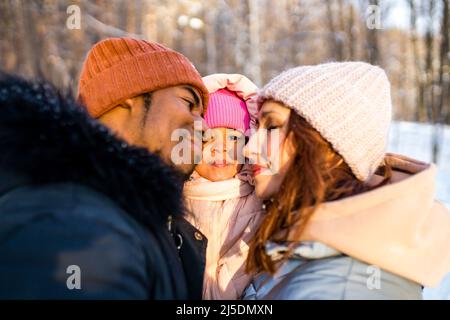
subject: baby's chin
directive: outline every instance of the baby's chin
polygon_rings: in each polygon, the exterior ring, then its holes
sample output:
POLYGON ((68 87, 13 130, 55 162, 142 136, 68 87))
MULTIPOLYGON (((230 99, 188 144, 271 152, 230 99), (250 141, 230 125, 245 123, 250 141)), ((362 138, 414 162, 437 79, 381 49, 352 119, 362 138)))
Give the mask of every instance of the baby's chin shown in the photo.
POLYGON ((214 182, 218 181, 222 181, 234 178, 239 171, 239 166, 232 164, 224 166, 218 167, 213 165, 201 164, 197 166, 196 171, 198 174, 204 178, 214 182))

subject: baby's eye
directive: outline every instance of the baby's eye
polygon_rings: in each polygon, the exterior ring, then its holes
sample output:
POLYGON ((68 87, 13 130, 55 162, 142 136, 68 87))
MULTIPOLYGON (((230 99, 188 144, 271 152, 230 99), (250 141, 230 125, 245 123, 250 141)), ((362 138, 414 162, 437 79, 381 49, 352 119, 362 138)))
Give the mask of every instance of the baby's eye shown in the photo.
POLYGON ((229 135, 231 136, 228 136, 229 141, 238 141, 239 139, 239 137, 234 135, 229 135))

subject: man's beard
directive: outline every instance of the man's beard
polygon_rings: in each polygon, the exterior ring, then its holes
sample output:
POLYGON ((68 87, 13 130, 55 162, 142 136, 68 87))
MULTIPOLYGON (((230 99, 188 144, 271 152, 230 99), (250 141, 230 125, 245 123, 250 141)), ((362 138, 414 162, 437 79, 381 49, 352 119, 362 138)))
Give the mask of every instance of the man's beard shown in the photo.
POLYGON ((193 172, 195 168, 194 164, 191 169, 187 170, 184 170, 179 166, 172 164, 171 165, 171 166, 175 172, 176 172, 180 179, 183 183, 189 180, 189 179, 193 172))
POLYGON ((135 145, 140 145, 144 147, 152 154, 158 156, 161 160, 161 161, 167 165, 172 168, 172 169, 180 179, 180 184, 183 185, 185 181, 189 180, 189 179, 195 168, 195 165, 192 165, 192 167, 187 167, 187 165, 177 165, 173 163, 169 155, 166 156, 163 151, 163 148, 161 148, 154 150, 148 150, 144 142, 145 142, 144 136, 142 131, 139 139, 138 140, 139 143, 135 143, 135 145), (183 170, 184 167, 188 168, 190 169, 183 170))
POLYGON ((163 156, 162 150, 158 150, 152 153, 156 155, 167 165, 170 166, 179 178, 181 184, 184 184, 184 182, 188 181, 191 175, 194 171, 196 165, 189 165, 185 164, 177 165, 173 163, 171 159, 163 156))

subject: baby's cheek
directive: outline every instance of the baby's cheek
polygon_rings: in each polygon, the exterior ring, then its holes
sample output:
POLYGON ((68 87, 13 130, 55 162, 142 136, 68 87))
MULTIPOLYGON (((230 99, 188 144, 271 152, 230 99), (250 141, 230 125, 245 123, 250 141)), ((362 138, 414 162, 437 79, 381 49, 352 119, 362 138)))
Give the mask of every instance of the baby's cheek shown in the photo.
POLYGON ((244 145, 236 144, 233 146, 232 146, 228 153, 228 157, 235 162, 242 162, 244 158, 244 145))

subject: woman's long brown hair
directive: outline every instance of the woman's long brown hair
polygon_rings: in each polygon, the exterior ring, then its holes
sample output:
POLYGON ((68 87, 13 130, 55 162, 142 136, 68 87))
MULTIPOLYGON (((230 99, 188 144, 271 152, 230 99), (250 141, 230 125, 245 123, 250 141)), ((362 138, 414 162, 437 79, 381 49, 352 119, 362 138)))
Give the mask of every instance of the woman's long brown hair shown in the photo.
MULTIPOLYGON (((278 192, 271 200, 266 203, 266 214, 260 226, 251 242, 246 267, 247 272, 254 273, 265 271, 273 274, 276 270, 275 262, 265 253, 265 246, 268 241, 285 241, 286 239, 273 239, 275 235, 296 223, 296 232, 300 234, 311 217, 320 204, 327 201, 337 200, 376 188, 389 182, 392 172, 391 168, 387 162, 379 170, 378 174, 382 174, 384 178, 381 183, 375 186, 369 186, 355 177, 350 168, 339 154, 333 150, 332 146, 305 120, 294 112, 290 113, 288 128, 295 150, 294 160, 278 192)), ((288 258, 289 252, 286 253, 281 261, 288 258)))

